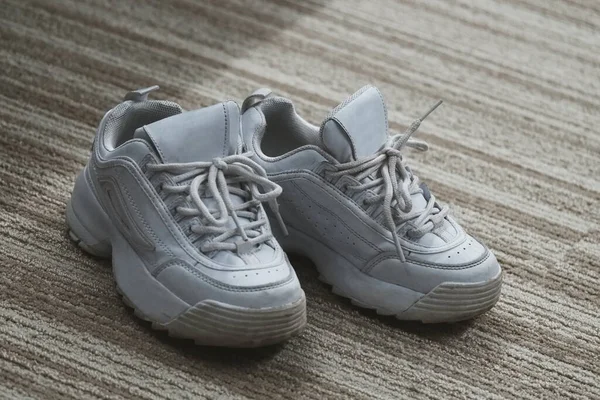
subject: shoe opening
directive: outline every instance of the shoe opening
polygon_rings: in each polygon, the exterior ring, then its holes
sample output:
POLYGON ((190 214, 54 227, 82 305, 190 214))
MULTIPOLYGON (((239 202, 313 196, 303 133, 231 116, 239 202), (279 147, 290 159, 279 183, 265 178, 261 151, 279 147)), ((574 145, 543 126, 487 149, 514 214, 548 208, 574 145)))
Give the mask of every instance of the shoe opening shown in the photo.
POLYGON ((261 139, 261 150, 266 156, 275 157, 282 155, 303 146, 310 145, 322 148, 323 147, 318 127, 308 122, 296 113, 294 106, 289 100, 278 97, 266 99, 256 106, 264 115, 266 122, 266 127, 261 139))
POLYGON ((122 103, 109 112, 106 118, 106 122, 104 128, 104 144, 108 150, 113 150, 129 140, 133 138, 135 130, 143 126, 157 121, 183 112, 182 108, 177 104, 169 101, 149 100, 136 102, 128 101, 122 103))

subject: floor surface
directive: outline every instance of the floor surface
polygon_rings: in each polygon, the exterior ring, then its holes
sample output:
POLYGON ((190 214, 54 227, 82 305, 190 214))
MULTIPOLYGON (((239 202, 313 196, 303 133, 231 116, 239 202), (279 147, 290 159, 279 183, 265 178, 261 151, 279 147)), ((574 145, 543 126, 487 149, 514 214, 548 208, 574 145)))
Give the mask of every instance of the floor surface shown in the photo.
POLYGON ((61 1, 1 0, 0 5, 0 357, 0 398, 69 398, 364 398, 600 398, 600 4, 593 0, 316 1, 68 0, 61 1), (367 82, 380 87, 388 103, 392 131, 401 131, 440 97, 446 102, 423 125, 416 136, 432 146, 428 153, 406 152, 409 163, 464 227, 491 246, 506 271, 502 299, 491 312, 471 322, 438 326, 403 323, 360 310, 329 292, 307 260, 292 259, 307 294, 309 325, 303 334, 283 345, 251 352, 204 348, 154 332, 127 309, 116 292, 108 263, 87 256, 66 237, 64 210, 75 176, 87 160, 94 130, 101 116, 129 90, 159 83, 158 98, 174 99, 189 109, 229 99, 240 101, 255 88, 266 86, 295 100, 301 114, 318 124, 330 109, 367 82))

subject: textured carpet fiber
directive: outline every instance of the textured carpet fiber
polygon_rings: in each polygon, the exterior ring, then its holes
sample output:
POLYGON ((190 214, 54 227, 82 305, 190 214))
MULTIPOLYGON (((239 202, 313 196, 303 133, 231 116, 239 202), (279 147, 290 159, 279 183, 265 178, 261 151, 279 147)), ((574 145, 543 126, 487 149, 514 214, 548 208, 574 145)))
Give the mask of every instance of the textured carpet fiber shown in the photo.
POLYGON ((315 398, 600 398, 600 133, 600 4, 593 0, 457 1, 258 1, 236 2, 179 0, 113 1, 73 0, 57 1, 1 0, 0 11, 0 398, 315 398), (367 82, 380 87, 388 102, 391 129, 399 131, 440 97, 447 102, 423 124, 416 137, 428 141, 432 149, 426 153, 408 152, 410 164, 464 226, 492 248, 506 271, 502 299, 492 311, 471 322, 439 326, 403 323, 356 308, 329 292, 307 260, 293 259, 308 299, 308 326, 302 335, 278 347, 249 351, 204 348, 151 331, 149 324, 139 321, 117 296, 109 264, 86 255, 66 237, 64 211, 76 175, 87 159, 95 126, 105 111, 119 101, 127 90, 158 83, 162 88, 156 97, 172 99, 191 109, 230 98, 240 101, 256 87, 267 86, 295 100, 299 111, 316 124, 340 101, 367 82))

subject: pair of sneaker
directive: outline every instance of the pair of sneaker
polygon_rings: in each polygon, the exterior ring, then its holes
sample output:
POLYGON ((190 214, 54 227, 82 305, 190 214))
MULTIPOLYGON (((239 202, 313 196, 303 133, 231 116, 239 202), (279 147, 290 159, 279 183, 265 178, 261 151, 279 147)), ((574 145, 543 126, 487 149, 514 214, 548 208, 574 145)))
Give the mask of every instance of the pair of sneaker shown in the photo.
POLYGON ((470 318, 491 308, 499 298, 502 279, 501 269, 493 254, 482 243, 465 233, 406 164, 402 152, 407 146, 424 151, 428 145, 410 138, 423 119, 416 120, 403 135, 389 136, 386 108, 379 90, 367 85, 334 109, 319 128, 305 121, 296 112, 290 100, 272 95, 267 89, 258 90, 244 101, 242 108, 230 101, 185 113, 179 105, 169 101, 147 100, 154 87, 127 93, 124 102, 107 112, 99 125, 88 164, 78 176, 66 212, 70 235, 82 249, 97 256, 111 257, 117 289, 137 315, 173 336, 192 339, 198 344, 243 347, 254 347, 280 342, 300 332, 306 324, 306 297, 285 252, 301 254, 313 260, 322 280, 331 285, 335 293, 351 299, 354 304, 402 319, 429 322, 451 322, 470 318))

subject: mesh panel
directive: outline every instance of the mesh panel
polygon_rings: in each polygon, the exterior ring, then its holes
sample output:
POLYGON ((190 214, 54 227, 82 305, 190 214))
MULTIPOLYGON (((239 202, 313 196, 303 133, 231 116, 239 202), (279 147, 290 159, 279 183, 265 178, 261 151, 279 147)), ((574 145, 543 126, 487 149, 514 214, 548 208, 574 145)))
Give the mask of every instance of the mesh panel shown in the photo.
POLYGON ((142 126, 182 112, 182 108, 178 104, 169 101, 147 100, 148 101, 136 102, 127 101, 114 108, 107 118, 104 129, 105 144, 109 149, 113 149, 133 137, 134 130, 142 126))

